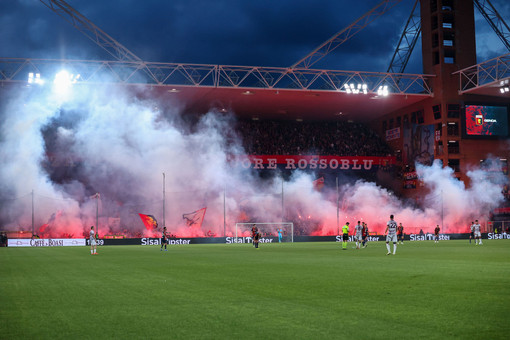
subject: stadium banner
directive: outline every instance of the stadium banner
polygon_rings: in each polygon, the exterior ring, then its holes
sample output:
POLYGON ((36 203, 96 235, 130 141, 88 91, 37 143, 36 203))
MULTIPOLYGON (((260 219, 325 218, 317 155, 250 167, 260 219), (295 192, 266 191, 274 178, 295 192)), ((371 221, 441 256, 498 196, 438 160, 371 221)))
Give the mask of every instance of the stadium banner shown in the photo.
MULTIPOLYGON (((98 246, 108 245, 140 245, 144 246, 157 245, 161 245, 161 238, 148 237, 144 238, 135 238, 113 239, 101 239, 97 241, 98 246)), ((225 238, 168 238, 168 245, 185 245, 194 244, 217 243, 225 243, 225 238)), ((87 239, 85 244, 90 245, 90 241, 87 239)))
MULTIPOLYGON (((385 241, 385 236, 377 235, 371 235, 370 237, 369 235, 367 239, 369 243, 370 242, 385 241)), ((335 242, 341 242, 343 241, 342 236, 343 235, 339 235, 335 237, 335 242)), ((354 235, 350 235, 348 239, 348 242, 356 242, 355 236, 354 235)))
MULTIPOLYGON (((426 233, 428 234, 410 234, 409 237, 409 241, 431 241, 435 240, 435 235, 431 233, 426 233)), ((460 239, 467 238, 465 237, 456 237, 452 235, 465 235, 463 234, 439 234, 438 236, 438 240, 443 240, 460 239)))
POLYGON ((404 175, 404 188, 407 189, 415 189, 417 186, 418 179, 418 175, 416 171, 411 171, 413 172, 405 172, 404 175))
POLYGON ((8 239, 8 247, 57 247, 78 246, 85 246, 85 239, 8 239))
POLYGON ((503 232, 505 233, 488 233, 487 235, 487 239, 510 239, 510 233, 503 232))
POLYGON ((505 207, 501 208, 498 208, 494 209, 494 214, 510 215, 510 207, 505 207))
POLYGON ((399 139, 401 135, 400 132, 400 127, 399 127, 387 130, 386 131, 386 141, 390 141, 392 140, 399 139))
MULTIPOLYGON (((8 247, 45 247, 68 246, 90 246, 90 239, 8 239, 8 247)), ((226 237, 188 238, 174 238, 168 239, 168 245, 213 244, 252 244, 252 237, 242 237, 228 236, 226 237)), ((99 239, 96 243, 100 246, 123 245, 161 246, 161 238, 148 238, 103 239, 99 239)), ((334 235, 332 236, 294 236, 294 242, 342 242, 342 235, 334 235)), ((434 241, 435 234, 430 233, 424 234, 404 234, 404 241, 434 241)), ((469 238, 469 233, 464 233, 460 234, 439 234, 439 240, 443 241, 469 238)), ((482 239, 510 239, 510 233, 502 233, 498 234, 492 233, 483 233, 482 239)), ((259 243, 266 244, 278 243, 278 237, 268 236, 260 238, 259 243)), ((370 235, 368 241, 373 242, 386 241, 386 235, 370 235)), ((355 242, 353 234, 349 238, 349 242, 355 242)), ((289 242, 289 239, 284 238, 282 242, 289 242)))
POLYGON ((413 166, 417 162, 424 165, 431 165, 434 159, 434 134, 435 132, 433 124, 429 125, 423 125, 413 124, 413 125, 403 129, 403 164, 413 166))
POLYGON ((292 155, 250 155, 246 156, 239 156, 233 159, 234 162, 247 169, 251 168, 257 170, 267 169, 272 170, 282 169, 289 170, 344 170, 367 171, 377 167, 387 167, 395 164, 397 159, 393 156, 384 157, 344 156, 320 156, 314 155, 310 156, 292 155))
MULTIPOLYGON (((174 245, 207 244, 252 244, 252 237, 242 237, 228 236, 226 237, 187 238, 172 238, 168 239, 169 246, 174 245)), ((146 246, 157 245, 161 245, 161 238, 127 238, 125 239, 109 239, 99 240, 98 245, 141 245, 146 246)), ((341 242, 342 235, 333 235, 331 236, 294 236, 294 242, 341 242)), ((428 233, 426 234, 405 234, 404 241, 430 241, 434 240, 434 234, 428 233)), ((439 234, 439 240, 469 239, 469 233, 461 234, 439 234)), ((510 239, 510 234, 482 234, 482 239, 510 239)), ((278 243, 278 237, 267 236, 261 238, 258 242, 267 244, 278 243)), ((371 235, 367 238, 369 242, 386 241, 386 235, 371 235)), ((348 241, 354 242, 354 236, 350 235, 348 241)), ((284 237, 283 242, 290 242, 288 237, 284 237)), ((86 239, 87 245, 89 245, 89 240, 86 239)))

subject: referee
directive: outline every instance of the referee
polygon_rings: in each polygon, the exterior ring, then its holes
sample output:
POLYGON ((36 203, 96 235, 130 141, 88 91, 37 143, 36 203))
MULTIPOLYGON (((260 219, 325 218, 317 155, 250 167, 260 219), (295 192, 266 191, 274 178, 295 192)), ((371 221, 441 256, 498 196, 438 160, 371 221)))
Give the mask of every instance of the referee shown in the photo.
POLYGON ((347 249, 348 236, 349 230, 349 222, 345 222, 347 223, 342 227, 343 236, 342 249, 345 250, 347 249))

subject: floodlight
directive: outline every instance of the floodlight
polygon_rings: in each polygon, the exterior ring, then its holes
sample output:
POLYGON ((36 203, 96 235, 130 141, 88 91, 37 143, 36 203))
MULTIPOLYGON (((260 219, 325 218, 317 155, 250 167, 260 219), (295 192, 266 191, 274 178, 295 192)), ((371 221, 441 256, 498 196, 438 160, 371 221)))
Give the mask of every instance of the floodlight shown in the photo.
POLYGON ((36 76, 35 78, 35 82, 36 84, 40 84, 40 85, 44 84, 44 80, 41 78, 40 73, 36 73, 35 76, 36 76))
POLYGON ((54 83, 57 84, 70 84, 70 75, 66 70, 62 70, 55 75, 54 83))
POLYGON ((350 86, 352 93, 357 94, 359 93, 359 89, 355 87, 356 86, 352 83, 351 82, 350 86))
POLYGON ((378 96, 388 96, 389 92, 388 90, 388 86, 387 85, 381 86, 383 85, 379 86, 378 90, 377 92, 378 96))
POLYGON ((76 83, 81 76, 78 73, 75 77, 75 75, 71 74, 66 70, 62 70, 56 74, 53 82, 54 84, 54 91, 58 94, 65 97, 69 95, 72 84, 76 83))
POLYGON ((28 81, 27 79, 28 84, 37 84, 41 85, 45 82, 41 79, 40 73, 35 73, 31 72, 29 73, 28 74, 28 81))
POLYGON ((66 70, 62 70, 55 75, 54 82, 54 88, 57 93, 63 95, 68 93, 70 89, 72 83, 71 80, 71 76, 66 70))
POLYGON ((360 92, 363 92, 363 94, 367 94, 368 92, 368 88, 367 84, 363 84, 357 83, 359 84, 350 83, 352 84, 344 84, 345 90, 347 93, 360 94, 360 92))

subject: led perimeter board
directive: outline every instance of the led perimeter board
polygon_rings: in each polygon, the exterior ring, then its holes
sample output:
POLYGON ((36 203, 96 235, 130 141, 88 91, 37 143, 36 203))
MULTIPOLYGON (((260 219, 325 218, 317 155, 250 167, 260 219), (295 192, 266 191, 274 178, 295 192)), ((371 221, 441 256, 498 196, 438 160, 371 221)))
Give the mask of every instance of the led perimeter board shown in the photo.
POLYGON ((466 104, 465 106, 463 124, 463 137, 470 138, 505 138, 509 136, 509 110, 508 106, 502 105, 490 105, 466 104))

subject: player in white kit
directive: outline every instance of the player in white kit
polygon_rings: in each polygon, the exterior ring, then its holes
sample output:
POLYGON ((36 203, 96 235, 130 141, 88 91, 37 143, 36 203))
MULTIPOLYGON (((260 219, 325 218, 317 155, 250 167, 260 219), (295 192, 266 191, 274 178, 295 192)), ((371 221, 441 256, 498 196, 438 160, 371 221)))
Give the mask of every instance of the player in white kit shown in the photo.
POLYGON ((394 221, 394 215, 390 215, 390 221, 387 222, 387 227, 385 231, 385 233, 387 233, 386 239, 386 243, 387 251, 388 249, 387 255, 391 255, 391 248, 389 244, 390 241, 393 242, 393 255, 395 255, 397 246, 397 233, 396 235, 397 229, 397 222, 394 221))
POLYGON ((475 220, 475 222, 473 225, 474 235, 475 241, 475 245, 477 245, 479 244, 482 245, 481 232, 481 227, 477 220, 475 220), (478 243, 477 242, 478 239, 478 243))
POLYGON ((363 227, 360 223, 360 221, 358 221, 358 223, 355 227, 356 248, 356 249, 360 249, 363 240, 362 239, 362 235, 363 227))
POLYGON ((97 245, 95 237, 94 226, 91 226, 90 234, 90 238, 91 254, 93 255, 97 254, 97 245))

